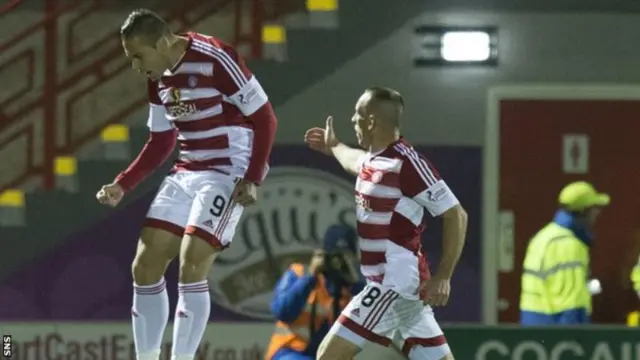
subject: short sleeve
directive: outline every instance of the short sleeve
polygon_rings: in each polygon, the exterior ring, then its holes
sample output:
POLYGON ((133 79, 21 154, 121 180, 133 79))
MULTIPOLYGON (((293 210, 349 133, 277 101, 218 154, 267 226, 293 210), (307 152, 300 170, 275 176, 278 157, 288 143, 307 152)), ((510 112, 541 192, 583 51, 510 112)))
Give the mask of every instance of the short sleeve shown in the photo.
POLYGON ((400 181, 402 193, 406 196, 411 198, 428 210, 432 216, 437 216, 441 215, 450 209, 459 204, 459 202, 457 198, 433 166, 425 159, 421 156, 412 154, 405 156, 400 173, 400 181))
POLYGON ((268 96, 257 79, 248 68, 242 58, 230 47, 218 48, 220 47, 214 47, 212 56, 214 64, 214 79, 217 89, 223 93, 245 116, 250 116, 263 106, 268 102, 268 96))
POLYGON ((165 112, 165 108, 159 96, 157 84, 149 79, 147 86, 149 105, 149 113, 147 123, 148 128, 153 132, 159 132, 168 131, 174 129, 173 124, 168 119, 165 112))

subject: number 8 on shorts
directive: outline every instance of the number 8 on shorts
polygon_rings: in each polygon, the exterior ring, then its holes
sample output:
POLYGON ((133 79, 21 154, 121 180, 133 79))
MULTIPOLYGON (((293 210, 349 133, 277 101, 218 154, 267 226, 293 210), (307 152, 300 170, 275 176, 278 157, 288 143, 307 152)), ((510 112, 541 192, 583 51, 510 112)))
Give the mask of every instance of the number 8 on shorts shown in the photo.
POLYGON ((361 348, 368 342, 373 342, 385 346, 389 345, 396 332, 405 340, 408 352, 416 345, 415 354, 419 353, 423 355, 425 359, 438 359, 451 352, 442 331, 435 319, 433 312, 429 306, 425 306, 421 300, 405 298, 393 290, 378 284, 369 284, 356 296, 352 300, 342 312, 338 320, 329 332, 348 340, 361 348))

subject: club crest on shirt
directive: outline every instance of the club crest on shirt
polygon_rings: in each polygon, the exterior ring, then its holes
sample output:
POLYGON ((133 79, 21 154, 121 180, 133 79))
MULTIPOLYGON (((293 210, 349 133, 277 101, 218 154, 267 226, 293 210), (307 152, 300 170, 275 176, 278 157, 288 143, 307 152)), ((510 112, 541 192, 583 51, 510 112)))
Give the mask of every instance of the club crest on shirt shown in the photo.
POLYGON ((168 89, 168 100, 169 104, 166 104, 165 109, 169 116, 175 119, 178 118, 188 116, 198 111, 194 103, 185 103, 182 99, 182 93, 180 88, 174 88, 176 87, 168 89))

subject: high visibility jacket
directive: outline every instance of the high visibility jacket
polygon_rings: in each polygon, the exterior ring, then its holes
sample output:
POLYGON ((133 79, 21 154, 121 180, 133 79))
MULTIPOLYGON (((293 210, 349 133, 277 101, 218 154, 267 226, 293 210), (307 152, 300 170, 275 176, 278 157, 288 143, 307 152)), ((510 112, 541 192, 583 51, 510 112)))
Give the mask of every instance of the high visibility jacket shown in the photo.
MULTIPOLYGON (((334 314, 334 299, 328 291, 326 280, 322 275, 314 276, 307 273, 305 267, 300 264, 292 264, 288 272, 284 274, 276 288, 272 309, 278 319, 264 359, 269 360, 282 348, 287 348, 304 353, 310 344, 311 337, 317 337, 316 344, 327 334, 316 334, 322 328, 327 330, 338 314, 334 314), (297 298, 293 292, 298 292, 302 294, 309 294, 304 298, 297 298), (289 295, 289 302, 282 300, 289 295), (303 290, 307 283, 311 288, 303 290)), ((339 300, 339 309, 345 308, 351 298, 351 292, 345 288, 341 290, 341 296, 339 300)))
POLYGON ((627 326, 630 327, 639 327, 640 325, 640 311, 634 311, 630 313, 629 313, 627 317, 627 326))
MULTIPOLYGON (((637 264, 634 267, 631 274, 631 282, 632 280, 634 290, 640 295, 640 257, 637 264)), ((631 327, 640 327, 640 311, 634 311, 629 313, 627 319, 627 325, 631 327)))
POLYGON ((570 230, 555 223, 550 223, 537 233, 531 240, 528 246, 524 262, 521 286, 520 308, 523 324, 535 325, 537 323, 547 325, 557 323, 567 324, 585 322, 591 312, 591 297, 587 288, 587 280, 589 265, 589 247, 570 230))
POLYGON ((631 280, 633 284, 634 290, 639 293, 640 293, 640 258, 639 258, 637 263, 633 269, 631 275, 631 280))

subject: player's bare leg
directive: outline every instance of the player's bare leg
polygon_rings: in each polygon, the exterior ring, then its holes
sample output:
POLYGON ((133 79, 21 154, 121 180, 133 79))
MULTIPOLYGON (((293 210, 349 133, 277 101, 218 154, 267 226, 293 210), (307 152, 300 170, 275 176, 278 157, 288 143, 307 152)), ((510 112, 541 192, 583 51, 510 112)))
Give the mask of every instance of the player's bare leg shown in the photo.
POLYGON ((164 278, 163 276, 169 263, 178 255, 180 247, 180 237, 170 232, 153 228, 143 228, 132 267, 132 271, 134 282, 134 291, 132 311, 132 321, 134 340, 138 360, 158 360, 165 328, 168 320, 169 312, 169 302, 164 278))
POLYGON ((202 338, 208 322, 210 311, 210 297, 208 284, 206 279, 212 264, 220 250, 204 240, 192 235, 184 235, 180 251, 179 297, 176 309, 173 338, 172 360, 193 360, 202 338))
POLYGON ((325 337, 319 346, 316 358, 318 360, 353 360, 354 358, 361 349, 355 344, 335 334, 329 333, 325 337))

